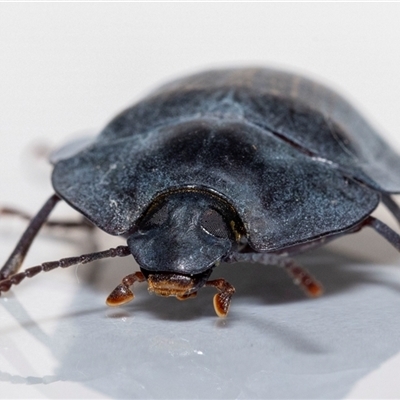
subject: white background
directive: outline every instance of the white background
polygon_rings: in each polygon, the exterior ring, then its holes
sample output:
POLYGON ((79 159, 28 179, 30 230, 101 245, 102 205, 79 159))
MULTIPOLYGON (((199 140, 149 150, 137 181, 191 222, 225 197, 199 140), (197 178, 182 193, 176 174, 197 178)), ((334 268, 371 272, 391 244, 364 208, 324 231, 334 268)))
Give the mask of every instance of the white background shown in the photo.
MULTIPOLYGON (((94 266, 54 272, 24 282, 0 300, 0 392, 2 398, 120 398, 295 398, 400 397, 398 374, 400 363, 400 256, 375 233, 367 230, 299 259, 324 283, 327 295, 317 300, 305 299, 278 268, 240 265, 220 268, 215 272, 233 283, 237 290, 228 319, 215 318, 211 302, 213 292, 206 288, 197 299, 186 302, 148 297, 145 287, 137 287, 135 301, 120 310, 108 310, 103 302, 109 291, 135 266, 132 259, 105 261, 94 266)), ((89 3, 62 3, 14 4, 0 3, 0 203, 35 213, 52 192, 49 180, 50 169, 41 153, 87 130, 96 132, 119 111, 168 79, 206 68, 241 65, 268 65, 300 72, 329 84, 351 99, 396 149, 400 149, 400 4, 317 3, 296 4, 178 3, 165 4, 89 3)), ((118 240, 99 233, 46 231, 39 237, 27 259, 26 266, 119 244, 118 240)), ((0 255, 4 261, 24 228, 24 222, 4 217, 0 221, 0 255)), ((58 217, 77 217, 66 207, 59 207, 58 217)), ((397 227, 383 209, 377 214, 388 223, 397 227)))

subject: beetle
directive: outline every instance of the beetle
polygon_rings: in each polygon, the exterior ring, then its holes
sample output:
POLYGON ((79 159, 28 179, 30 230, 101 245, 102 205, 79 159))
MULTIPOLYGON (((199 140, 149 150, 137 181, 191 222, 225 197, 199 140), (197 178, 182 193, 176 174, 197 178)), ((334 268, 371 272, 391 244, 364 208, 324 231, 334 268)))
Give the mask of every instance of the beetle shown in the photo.
POLYGON ((133 255, 141 270, 126 276, 107 298, 107 305, 118 306, 133 299, 132 284, 147 281, 149 291, 162 296, 174 296, 181 300, 194 297, 203 286, 215 287, 214 306, 217 316, 226 317, 235 288, 223 279, 208 280, 212 271, 221 262, 247 261, 282 266, 311 297, 321 295, 322 287, 312 276, 292 259, 294 255, 322 245, 343 235, 357 232, 366 227, 372 228, 400 251, 400 236, 371 214, 381 201, 400 222, 400 209, 390 195, 400 192, 400 158, 349 103, 333 91, 307 78, 286 72, 263 68, 242 68, 207 71, 179 79, 163 86, 114 118, 95 139, 78 150, 54 156, 52 182, 55 192, 32 220, 0 273, 0 292, 6 291, 26 278, 41 272, 108 257, 133 255), (109 234, 126 238, 127 245, 103 251, 46 263, 18 272, 32 241, 60 198, 78 211, 91 223, 109 234))

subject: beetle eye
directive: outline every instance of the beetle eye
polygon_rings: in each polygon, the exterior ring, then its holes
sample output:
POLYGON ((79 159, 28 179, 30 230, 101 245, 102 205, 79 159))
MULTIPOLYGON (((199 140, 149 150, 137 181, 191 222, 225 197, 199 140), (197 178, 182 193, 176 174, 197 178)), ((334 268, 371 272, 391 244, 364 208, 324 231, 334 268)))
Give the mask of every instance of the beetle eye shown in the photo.
POLYGON ((228 238, 229 235, 226 224, 221 214, 215 210, 211 209, 207 209, 201 217, 200 222, 201 227, 210 234, 216 237, 223 238, 228 238))
POLYGON ((168 217, 168 207, 164 206, 165 207, 162 207, 154 213, 151 217, 149 221, 150 225, 160 225, 166 222, 166 221, 168 217))

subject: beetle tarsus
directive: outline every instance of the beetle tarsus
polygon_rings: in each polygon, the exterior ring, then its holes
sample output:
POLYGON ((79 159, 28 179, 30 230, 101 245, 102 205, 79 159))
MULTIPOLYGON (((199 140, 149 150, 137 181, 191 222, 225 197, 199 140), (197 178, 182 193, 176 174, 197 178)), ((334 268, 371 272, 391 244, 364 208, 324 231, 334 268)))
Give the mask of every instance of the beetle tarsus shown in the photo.
POLYGON ((122 282, 113 290, 106 300, 106 305, 113 307, 119 306, 127 303, 134 299, 134 295, 130 288, 135 282, 141 282, 145 281, 145 277, 142 272, 138 271, 136 273, 130 274, 123 278, 122 282))
POLYGON ((226 317, 229 311, 232 296, 235 292, 235 288, 233 286, 223 279, 215 279, 217 280, 207 281, 205 285, 210 286, 215 288, 220 292, 215 295, 213 299, 213 303, 216 314, 220 317, 226 317))

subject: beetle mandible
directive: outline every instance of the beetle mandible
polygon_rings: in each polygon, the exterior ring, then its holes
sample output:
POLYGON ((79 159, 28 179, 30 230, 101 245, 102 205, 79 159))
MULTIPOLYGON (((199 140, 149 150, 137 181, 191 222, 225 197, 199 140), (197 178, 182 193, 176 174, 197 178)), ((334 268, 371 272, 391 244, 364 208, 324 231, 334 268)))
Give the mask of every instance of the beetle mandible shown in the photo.
POLYGON ((400 251, 400 236, 371 214, 381 201, 400 222, 400 208, 389 195, 400 192, 400 158, 349 103, 331 90, 306 78, 273 69, 247 68, 209 71, 186 77, 165 85, 114 118, 93 141, 75 153, 54 155, 52 181, 55 193, 32 220, 0 273, 0 292, 6 291, 26 278, 41 272, 108 257, 133 255, 141 270, 125 277, 106 300, 111 307, 123 304, 134 298, 130 287, 136 282, 147 281, 149 291, 162 296, 174 296, 179 299, 193 298, 204 285, 216 288, 214 307, 218 316, 226 316, 235 289, 223 279, 209 280, 211 272, 221 262, 249 261, 282 266, 309 295, 318 296, 322 291, 320 284, 290 257, 344 235, 356 232, 369 225, 400 251), (96 253, 49 262, 18 272, 32 241, 60 198, 64 200, 93 224, 109 234, 121 236, 127 240, 127 245, 96 253))

